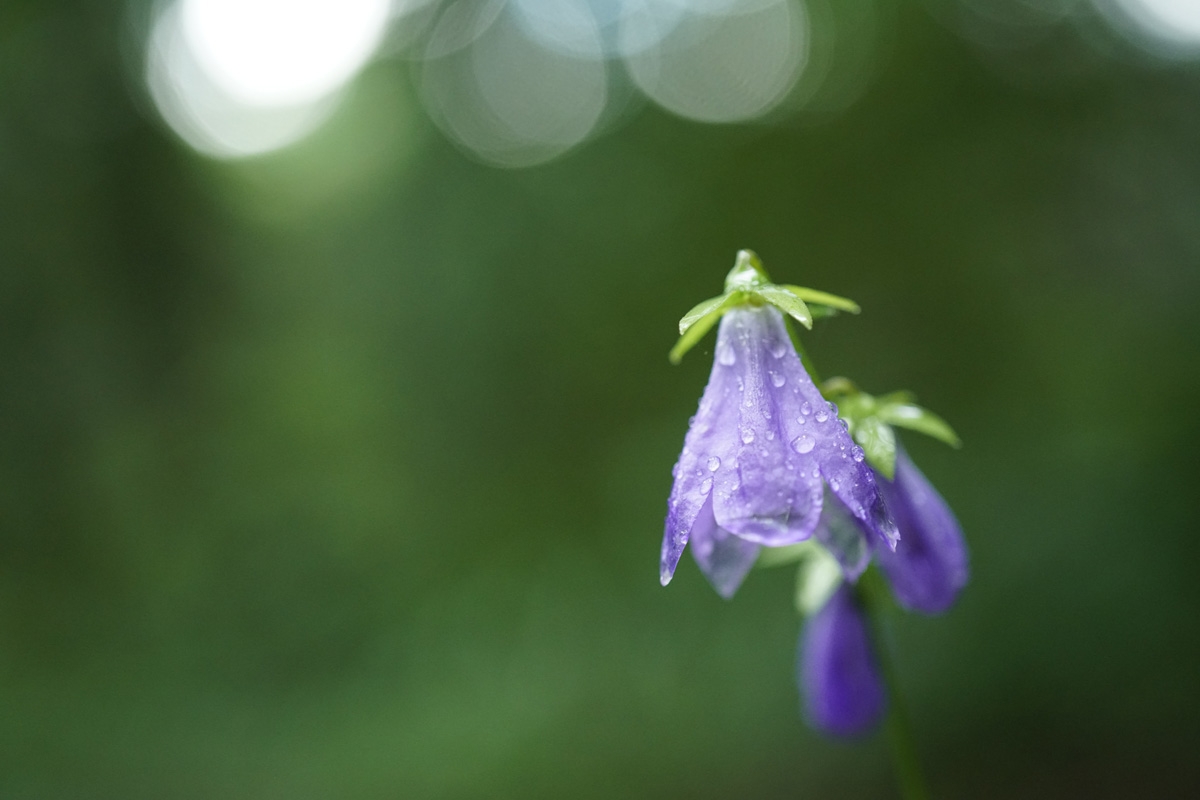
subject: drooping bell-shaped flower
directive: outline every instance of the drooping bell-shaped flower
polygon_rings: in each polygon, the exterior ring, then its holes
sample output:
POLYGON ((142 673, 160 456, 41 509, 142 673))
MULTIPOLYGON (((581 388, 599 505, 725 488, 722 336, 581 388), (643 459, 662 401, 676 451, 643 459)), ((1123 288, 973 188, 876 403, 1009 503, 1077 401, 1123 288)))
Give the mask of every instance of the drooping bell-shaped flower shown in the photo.
POLYGON ((897 448, 894 481, 878 475, 880 488, 900 532, 901 538, 895 549, 877 547, 876 556, 899 604, 911 610, 931 614, 943 612, 953 604, 969 577, 968 554, 961 528, 948 505, 902 449, 897 448))
POLYGON ((797 662, 799 685, 806 715, 814 727, 831 734, 849 736, 865 733, 879 722, 886 708, 886 690, 872 644, 868 624, 849 586, 843 583, 830 597, 821 609, 807 619, 802 632, 797 662))
POLYGON ((940 613, 951 606, 968 580, 969 572, 967 550, 961 528, 947 504, 913 463, 897 440, 893 426, 915 430, 956 447, 962 443, 946 421, 916 404, 908 392, 897 392, 877 398, 861 391, 848 380, 840 378, 826 382, 824 389, 837 397, 854 438, 865 450, 867 461, 875 471, 880 490, 898 527, 901 539, 895 548, 875 548, 877 560, 888 580, 898 603, 910 610, 931 614, 940 613))
POLYGON ((834 499, 888 548, 895 547, 897 534, 868 463, 838 418, 836 407, 824 399, 803 366, 773 298, 785 289, 766 282, 760 266, 747 270, 739 253, 739 264, 730 275, 723 304, 712 372, 675 468, 661 555, 661 582, 667 585, 689 540, 701 569, 721 594, 730 597, 755 561, 760 546, 775 547, 797 543, 812 536, 820 518, 827 484, 834 499))

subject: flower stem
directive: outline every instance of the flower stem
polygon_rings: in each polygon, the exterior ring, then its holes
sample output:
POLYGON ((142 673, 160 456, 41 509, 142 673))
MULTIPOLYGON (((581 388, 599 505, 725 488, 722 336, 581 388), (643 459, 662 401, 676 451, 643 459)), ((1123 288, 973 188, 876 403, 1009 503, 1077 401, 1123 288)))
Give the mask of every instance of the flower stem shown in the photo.
POLYGON ((876 570, 872 568, 860 582, 860 595, 863 607, 870 623, 876 654, 887 690, 889 699, 885 730, 897 783, 901 797, 905 800, 928 800, 930 796, 926 784, 915 745, 915 740, 904 704, 895 670, 883 635, 881 615, 886 598, 885 590, 876 570))

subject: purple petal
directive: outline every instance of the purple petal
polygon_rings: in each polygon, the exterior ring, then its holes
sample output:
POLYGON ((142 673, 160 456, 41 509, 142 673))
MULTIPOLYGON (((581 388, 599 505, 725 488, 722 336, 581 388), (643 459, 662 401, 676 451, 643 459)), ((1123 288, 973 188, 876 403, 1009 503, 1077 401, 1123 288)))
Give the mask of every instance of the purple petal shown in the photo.
POLYGON ((795 351, 779 310, 769 307, 736 309, 724 317, 718 339, 716 370, 722 364, 735 373, 741 398, 738 408, 738 484, 718 484, 713 510, 719 525, 738 536, 769 546, 790 544, 810 537, 822 508, 824 481, 854 516, 862 521, 868 530, 891 545, 897 536, 869 466, 836 414, 809 377, 795 351))
POLYGON ((894 552, 878 547, 878 558, 899 603, 910 610, 933 614, 943 612, 951 606, 968 580, 969 572, 967 550, 960 526, 946 503, 902 449, 898 449, 894 482, 880 478, 881 490, 900 530, 901 538, 894 552))
POLYGON ((717 526, 712 511, 711 499, 704 505, 693 526, 691 534, 691 549, 696 562, 711 584, 721 596, 727 599, 732 597, 739 587, 757 559, 760 546, 733 535, 717 526))
MULTIPOLYGON (((715 483, 727 484, 736 480, 737 451, 741 443, 737 435, 737 423, 741 393, 738 388, 737 376, 723 366, 719 356, 715 363, 696 415, 692 418, 682 451, 673 473, 675 478, 669 498, 661 555, 660 578, 664 586, 670 581, 702 508, 708 503, 715 483)), ((718 338, 718 353, 723 352, 718 338)))
POLYGON ((852 583, 857 581, 869 564, 872 551, 871 547, 863 533, 860 523, 855 520, 838 499, 824 504, 819 522, 815 532, 815 537, 835 558, 841 566, 846 579, 852 583))
POLYGON ((806 385, 814 395, 820 396, 801 366, 778 311, 772 307, 733 309, 723 318, 718 335, 714 374, 721 370, 731 376, 737 393, 737 419, 733 433, 736 452, 730 472, 718 476, 713 508, 718 526, 749 541, 770 546, 792 544, 808 538, 816 525, 822 501, 822 483, 812 455, 794 452, 787 435, 786 416, 799 416, 800 399, 797 392, 806 385))
POLYGON ((807 714, 814 726, 828 733, 846 736, 864 733, 880 721, 886 705, 886 693, 872 648, 866 623, 848 586, 843 584, 822 608, 806 622, 801 639, 799 658, 799 681, 807 714))

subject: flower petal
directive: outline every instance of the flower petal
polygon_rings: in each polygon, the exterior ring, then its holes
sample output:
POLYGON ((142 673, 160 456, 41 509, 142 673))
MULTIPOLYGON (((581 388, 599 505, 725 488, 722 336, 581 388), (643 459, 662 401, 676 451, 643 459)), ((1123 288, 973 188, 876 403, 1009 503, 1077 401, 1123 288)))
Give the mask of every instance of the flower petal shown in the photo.
POLYGON ((722 529, 717 525, 713 516, 710 496, 694 523, 691 533, 691 551, 699 567, 716 591, 727 600, 733 596, 756 561, 760 550, 760 545, 746 541, 722 529))
POLYGON ((849 588, 844 584, 832 596, 823 608, 806 622, 801 638, 798 677, 807 715, 814 727, 832 734, 848 736, 864 733, 880 721, 886 705, 886 692, 873 651, 866 623, 849 588))
POLYGON ((822 506, 825 480, 834 494, 869 531, 892 546, 897 535, 870 468, 844 426, 838 420, 835 407, 828 403, 810 378, 797 355, 779 310, 769 307, 736 309, 726 314, 718 339, 718 362, 724 361, 736 372, 742 397, 739 409, 738 483, 729 490, 719 482, 713 508, 718 524, 738 536, 773 547, 804 540, 813 533, 822 506))
POLYGON ((669 498, 661 556, 660 579, 664 587, 670 581, 701 510, 709 500, 716 482, 727 482, 736 479, 737 419, 740 398, 735 375, 722 365, 720 355, 715 362, 696 415, 692 417, 682 452, 674 468, 674 481, 669 498))
POLYGON ((899 603, 910 610, 933 614, 943 612, 951 606, 969 578, 968 554, 960 526, 947 504, 901 448, 897 453, 895 481, 880 480, 880 488, 899 527, 901 538, 894 552, 882 547, 878 548, 878 559, 899 603))
POLYGON ((815 531, 815 538, 830 552, 840 565, 847 580, 853 583, 857 580, 869 565, 872 549, 858 522, 852 517, 839 500, 835 499, 824 503, 820 520, 815 531))
POLYGON ((803 384, 812 395, 820 396, 799 361, 777 309, 767 306, 738 308, 726 313, 719 330, 714 373, 723 369, 733 377, 737 394, 737 420, 734 432, 736 459, 730 470, 718 473, 713 505, 716 522, 722 528, 746 540, 771 547, 795 543, 810 537, 819 517, 822 499, 820 474, 812 457, 791 448, 786 432, 786 416, 799 414, 800 402, 794 388, 803 384))

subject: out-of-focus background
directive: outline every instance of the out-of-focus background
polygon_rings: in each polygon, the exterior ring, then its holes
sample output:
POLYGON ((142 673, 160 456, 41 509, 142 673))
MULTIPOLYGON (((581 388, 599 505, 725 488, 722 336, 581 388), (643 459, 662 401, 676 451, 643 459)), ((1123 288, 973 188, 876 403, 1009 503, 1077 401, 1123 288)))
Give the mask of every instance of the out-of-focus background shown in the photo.
POLYGON ((173 0, 164 4, 7 0, 0 7, 0 798, 888 797, 893 789, 883 742, 831 743, 805 728, 798 710, 791 570, 755 572, 732 603, 719 600, 687 557, 670 588, 658 586, 658 554, 671 468, 711 365, 711 338, 674 368, 665 360, 683 311, 717 292, 738 248, 756 248, 775 277, 856 298, 865 313, 819 323, 806 340, 823 373, 850 375, 870 392, 909 388, 959 430, 961 452, 909 435, 908 450, 957 511, 972 547, 973 582, 948 616, 888 620, 899 672, 935 795, 960 798, 1187 797, 1200 790, 1200 553, 1195 506, 1200 495, 1200 6, 1187 0, 327 0, 173 0))

